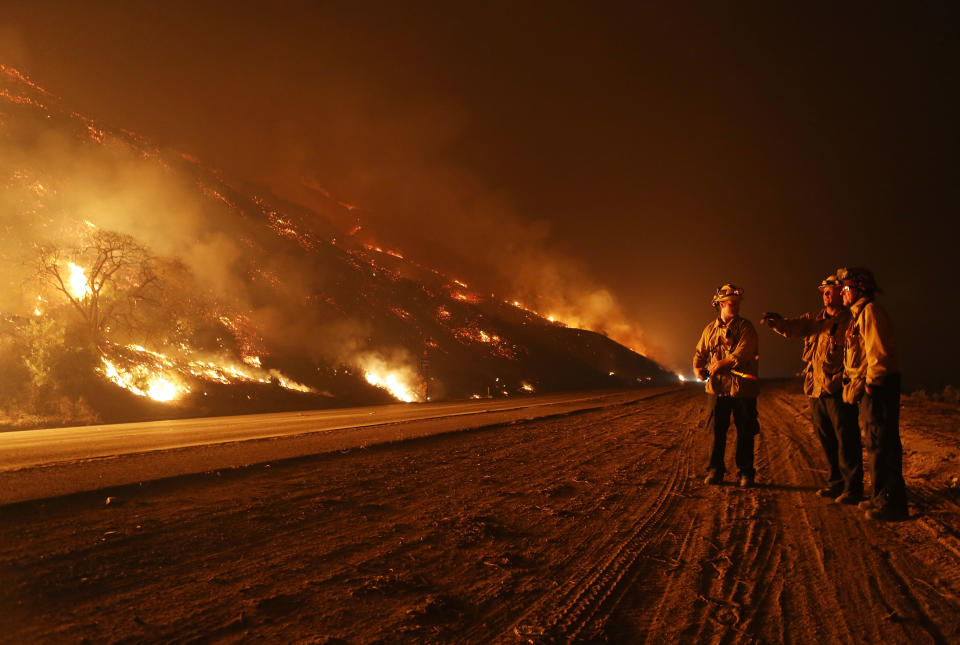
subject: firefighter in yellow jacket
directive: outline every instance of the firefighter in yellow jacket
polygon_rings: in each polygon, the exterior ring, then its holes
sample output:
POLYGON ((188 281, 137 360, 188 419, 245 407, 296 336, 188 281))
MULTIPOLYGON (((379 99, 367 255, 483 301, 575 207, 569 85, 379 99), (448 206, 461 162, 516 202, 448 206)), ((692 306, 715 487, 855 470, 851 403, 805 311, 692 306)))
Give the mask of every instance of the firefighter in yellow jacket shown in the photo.
POLYGON ((849 306, 852 317, 845 339, 843 399, 848 403, 858 405, 860 423, 864 433, 873 488, 871 497, 860 504, 869 519, 888 520, 906 519, 908 515, 906 490, 902 472, 902 446, 899 431, 899 418, 901 377, 892 326, 885 310, 875 302, 875 295, 880 292, 872 273, 866 268, 839 269, 844 304, 849 306))
POLYGON ((803 390, 807 397, 813 426, 824 451, 829 467, 827 484, 817 492, 821 497, 829 497, 839 503, 856 504, 861 501, 863 492, 863 464, 861 439, 856 406, 843 402, 844 347, 846 332, 852 318, 849 310, 843 306, 840 281, 836 275, 829 275, 819 285, 824 307, 818 311, 807 313, 797 318, 784 318, 776 313, 765 313, 760 321, 784 337, 804 337, 803 359, 807 364, 804 370, 803 390))
POLYGON ((711 302, 718 312, 718 317, 706 326, 696 347, 693 363, 694 373, 706 380, 706 391, 708 395, 708 410, 707 429, 711 432, 713 441, 705 484, 720 484, 725 472, 725 458, 726 437, 732 414, 737 430, 735 461, 739 471, 739 486, 752 487, 755 478, 754 459, 754 439, 759 430, 756 401, 758 392, 758 339, 753 324, 738 315, 744 291, 730 283, 719 287, 711 302))

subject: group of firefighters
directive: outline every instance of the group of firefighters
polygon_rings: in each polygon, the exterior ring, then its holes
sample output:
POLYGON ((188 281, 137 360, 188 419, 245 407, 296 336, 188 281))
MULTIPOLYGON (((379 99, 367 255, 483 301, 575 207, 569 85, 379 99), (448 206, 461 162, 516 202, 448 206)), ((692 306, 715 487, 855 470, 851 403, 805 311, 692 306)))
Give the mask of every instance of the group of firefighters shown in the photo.
MULTIPOLYGON (((828 481, 816 494, 842 504, 858 505, 869 519, 893 521, 908 517, 906 490, 902 473, 902 446, 899 433, 900 376, 892 328, 886 312, 874 300, 880 291, 870 270, 859 267, 839 270, 819 283, 824 308, 795 318, 786 318, 776 313, 764 313, 761 322, 782 336, 803 338, 803 391, 809 398, 810 418, 829 465, 828 481), (865 497, 861 428, 865 440, 873 492, 865 497)), ((726 438, 732 414, 737 432, 735 462, 739 472, 739 485, 746 488, 755 485, 754 438, 760 432, 757 409, 758 381, 758 336, 752 324, 739 315, 744 290, 729 283, 719 287, 711 302, 719 314, 703 331, 693 358, 694 372, 705 381, 709 398, 707 428, 713 439, 705 485, 723 482, 726 438)))

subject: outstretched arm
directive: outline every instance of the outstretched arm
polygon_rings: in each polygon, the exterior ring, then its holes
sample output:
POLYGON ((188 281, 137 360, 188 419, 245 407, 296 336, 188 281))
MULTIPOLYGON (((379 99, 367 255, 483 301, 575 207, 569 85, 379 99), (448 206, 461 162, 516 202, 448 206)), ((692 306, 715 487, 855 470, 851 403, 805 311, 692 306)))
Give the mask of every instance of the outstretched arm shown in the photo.
POLYGON ((815 314, 808 313, 798 318, 785 318, 778 313, 770 312, 765 312, 761 319, 761 323, 769 327, 775 332, 787 338, 796 337, 804 337, 816 335, 820 332, 821 321, 816 319, 815 314))

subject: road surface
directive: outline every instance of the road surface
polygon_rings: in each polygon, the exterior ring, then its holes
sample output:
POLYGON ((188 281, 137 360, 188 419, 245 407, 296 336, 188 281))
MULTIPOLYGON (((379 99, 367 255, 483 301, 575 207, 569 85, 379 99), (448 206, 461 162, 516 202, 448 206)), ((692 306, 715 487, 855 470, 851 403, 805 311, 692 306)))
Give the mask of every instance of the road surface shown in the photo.
POLYGON ((496 424, 511 423, 640 400, 671 390, 678 386, 658 386, 622 391, 554 394, 506 399, 392 405, 326 410, 45 429, 0 433, 0 505, 126 484, 342 450, 496 424))
POLYGON ((539 420, 432 437, 0 508, 0 642, 133 642, 486 643, 490 642, 937 643, 960 641, 960 499, 953 487, 960 448, 957 407, 904 404, 903 421, 911 520, 886 525, 868 521, 854 508, 827 503, 813 493, 823 482, 823 465, 799 393, 767 388, 759 399, 762 431, 757 444, 758 488, 702 485, 708 440, 702 428, 704 394, 688 388, 641 401, 539 420))

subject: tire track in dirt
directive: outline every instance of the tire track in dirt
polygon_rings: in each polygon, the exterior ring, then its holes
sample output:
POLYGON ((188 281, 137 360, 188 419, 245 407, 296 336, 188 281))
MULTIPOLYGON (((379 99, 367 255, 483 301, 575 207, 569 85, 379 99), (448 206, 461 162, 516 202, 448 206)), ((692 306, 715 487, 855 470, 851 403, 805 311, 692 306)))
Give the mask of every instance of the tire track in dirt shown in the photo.
MULTIPOLYGON (((930 540, 889 540, 885 533, 918 530, 908 525, 880 525, 864 521, 858 509, 831 504, 813 494, 823 477, 820 450, 796 397, 780 396, 775 392, 760 399, 762 433, 757 441, 758 487, 744 491, 727 486, 709 487, 694 485, 678 522, 660 529, 685 536, 682 540, 665 541, 660 560, 671 565, 651 572, 660 581, 647 581, 647 591, 638 590, 612 620, 619 630, 614 635, 618 641, 746 643, 759 642, 942 642, 955 636, 955 616, 960 614, 951 582, 960 562, 930 540), (914 544, 939 551, 941 571, 934 582, 926 582, 935 570, 918 560, 914 544)), ((698 436, 704 462, 708 437, 698 436)))
MULTIPOLYGON (((522 427, 518 428, 504 427, 503 432, 516 431, 522 438, 520 442, 524 453, 542 454, 549 447, 555 453, 564 455, 565 459, 538 464, 538 471, 518 480, 511 480, 511 488, 517 489, 515 484, 522 484, 519 493, 526 495, 541 495, 545 489, 554 487, 592 462, 605 462, 619 443, 618 438, 631 427, 632 421, 647 405, 640 403, 629 407, 597 412, 588 416, 576 416, 562 419, 549 426, 545 432, 529 432, 522 427), (578 440, 578 436, 589 436, 589 441, 578 440)), ((492 523, 494 533, 514 531, 509 525, 500 525, 497 519, 497 499, 472 504, 468 517, 460 515, 441 517, 434 524, 435 528, 424 538, 428 541, 440 541, 451 526, 471 526, 478 521, 483 531, 492 523)), ((404 559, 408 547, 399 547, 375 552, 363 561, 351 563, 376 578, 375 572, 404 559)), ((485 441, 476 456, 488 462, 502 464, 509 462, 518 450, 518 442, 504 437, 502 445, 490 447, 485 441)), ((432 476, 444 481, 447 477, 445 471, 451 471, 449 476, 463 478, 463 460, 446 459, 441 463, 428 465, 432 476)), ((413 508, 423 491, 412 486, 408 499, 394 497, 394 506, 403 507, 408 501, 413 508)), ((483 622, 488 625, 496 624, 501 607, 497 607, 498 612, 491 615, 482 615, 483 622)), ((581 516, 595 509, 591 507, 577 513, 581 516)), ((464 451, 465 455, 474 453, 471 448, 464 451)), ((593 506, 604 503, 601 497, 593 506)), ((311 584, 320 584, 325 581, 315 580, 311 584)), ((567 509, 559 508, 557 513, 563 513, 567 509)), ((576 543, 570 539, 568 546, 576 543)))
POLYGON ((676 504, 677 496, 682 495, 689 478, 689 461, 682 456, 692 445, 694 406, 684 400, 684 412, 677 421, 684 430, 671 451, 681 453, 680 458, 674 459, 667 477, 645 509, 634 517, 630 525, 604 536, 596 546, 595 554, 555 590, 539 599, 512 627, 512 634, 503 635, 502 640, 520 639, 529 642, 561 642, 581 640, 592 640, 600 634, 608 617, 616 608, 636 580, 636 565, 667 515, 676 504))
POLYGON ((818 642, 946 642, 959 639, 960 558, 951 549, 952 511, 932 488, 915 487, 922 515, 902 524, 871 524, 854 508, 830 505, 813 494, 823 477, 821 456, 800 397, 773 388, 760 395, 762 433, 757 442, 758 488, 700 485, 709 440, 702 426, 704 394, 687 389, 645 401, 568 416, 289 462, 125 490, 123 506, 104 508, 102 496, 85 496, 22 508, 13 516, 0 516, 0 604, 24 601, 17 614, 0 615, 0 641, 193 642, 258 640, 289 643, 323 636, 355 642, 818 642))
MULTIPOLYGON (((224 479, 195 477, 155 487, 185 489, 176 504, 130 501, 122 510, 98 510, 84 532, 86 539, 64 541, 62 533, 71 531, 65 522, 60 535, 50 537, 58 556, 32 565, 30 555, 20 559, 24 572, 41 567, 59 578, 40 586, 26 581, 25 595, 52 599, 45 589, 54 586, 60 594, 89 599, 70 608, 82 614, 107 601, 121 614, 133 616, 174 579, 181 581, 164 592, 178 611, 155 610, 148 627, 104 626, 60 633, 68 637, 85 634, 107 641, 132 628, 140 640, 188 640, 255 627, 260 613, 277 613, 296 605, 289 598, 313 598, 329 594, 331 588, 364 595, 417 593, 431 588, 429 578, 404 570, 404 566, 442 567, 430 549, 448 552, 452 531, 480 529, 479 550, 491 536, 502 543, 501 528, 516 543, 510 524, 497 519, 516 497, 521 523, 542 512, 523 501, 528 498, 549 498, 557 484, 576 479, 583 468, 599 474, 598 489, 624 485, 630 469, 622 473, 606 463, 624 464, 622 443, 635 418, 650 406, 640 402, 529 424, 516 424, 337 455, 224 473, 224 479), (238 503, 203 505, 204 490, 257 480, 257 494, 238 503), (473 500, 467 497, 487 475, 501 478, 511 494, 473 500), (111 540, 102 542, 104 514, 126 518, 126 526, 111 525, 111 540), (164 512, 163 522, 145 521, 143 530, 134 530, 135 516, 164 512), (140 575, 126 575, 116 563, 138 561, 140 575), (436 482, 445 496, 454 493, 444 512, 436 502, 436 482), (316 534, 316 552, 284 546, 310 540, 316 534), (222 597, 239 599, 241 610, 224 610, 222 597), (344 473, 326 482, 323 472, 344 473), (370 507, 371 495, 385 503, 370 507), (285 472, 303 473, 292 480, 285 472), (543 459, 552 453, 563 459, 543 459)), ((505 613, 494 592, 480 591, 491 603, 481 611, 495 621, 505 613)), ((586 507, 573 509, 585 517, 611 499, 583 495, 586 507)), ((139 491, 125 491, 120 497, 136 497, 139 491)))
MULTIPOLYGON (((819 609, 835 611, 848 626, 849 639, 860 640, 865 633, 878 640, 897 640, 942 642, 951 631, 957 636, 956 625, 942 619, 958 612, 955 592, 929 594, 923 579, 934 576, 942 583, 946 580, 956 580, 960 569, 960 561, 943 550, 942 545, 920 534, 917 520, 896 524, 875 523, 864 519, 861 511, 855 508, 816 503, 808 505, 809 528, 803 535, 829 556, 828 575, 843 584, 830 594, 833 603, 819 609), (945 633, 943 625, 950 625, 945 633)), ((774 400, 779 405, 792 405, 788 397, 781 396, 774 400)), ((803 430, 790 425, 789 429, 795 436, 803 430)))
MULTIPOLYGON (((791 615, 781 623, 806 626, 809 635, 831 642, 855 642, 868 633, 871 640, 889 638, 899 630, 885 629, 884 618, 890 616, 894 606, 904 607, 912 616, 911 620, 937 642, 943 638, 915 600, 910 589, 897 581, 899 576, 873 548, 864 549, 864 545, 876 546, 869 530, 875 526, 863 522, 857 509, 828 504, 814 496, 797 491, 774 496, 763 495, 783 529, 782 552, 795 554, 796 561, 792 563, 791 577, 808 586, 808 593, 790 593, 791 615), (871 607, 872 611, 862 612, 864 607, 871 607)), ((774 430, 773 441, 766 442, 770 463, 785 481, 807 482, 815 466, 812 447, 811 432, 798 413, 792 420, 787 410, 797 411, 797 407, 786 399, 775 397, 767 402, 769 411, 763 420, 765 426, 774 430)), ((736 625, 751 637, 768 638, 763 625, 783 611, 782 606, 770 603, 768 613, 757 611, 757 620, 743 620, 736 625)), ((749 563, 745 562, 744 571, 761 584, 763 571, 750 571, 749 563)), ((911 629, 896 636, 914 639, 920 636, 919 631, 911 629)))
MULTIPOLYGON (((611 435, 617 436, 627 425, 623 422, 637 416, 639 406, 624 410, 602 411, 585 418, 575 417, 562 419, 560 425, 545 433, 534 433, 531 440, 524 445, 524 449, 538 452, 537 444, 554 444, 560 454, 569 455, 556 467, 544 468, 533 477, 526 478, 522 483, 526 485, 529 493, 535 493, 551 482, 556 482, 560 471, 577 470, 592 461, 603 461, 612 449, 597 449, 596 446, 616 445, 614 441, 604 441, 611 435), (570 432, 574 427, 578 433, 590 434, 592 442, 571 441, 556 445, 557 437, 570 432)), ((380 580, 387 578, 386 584, 391 584, 395 563, 404 561, 409 547, 404 544, 383 550, 383 541, 368 539, 364 543, 357 545, 356 556, 326 572, 322 578, 315 577, 288 588, 287 595, 308 594, 312 587, 355 579, 362 585, 364 580, 380 580)), ((516 442, 509 442, 502 446, 486 447, 482 454, 485 460, 502 464, 516 449, 516 442)), ((487 502, 472 506, 470 516, 463 518, 467 525, 475 520, 483 524, 493 520, 495 514, 487 502)), ((442 480, 447 478, 445 471, 462 471, 460 460, 448 460, 438 464, 431 464, 432 476, 442 480)), ((392 506, 403 508, 408 500, 413 505, 423 490, 412 487, 407 500, 392 497, 392 506)), ((457 518, 441 517, 431 536, 425 536, 429 539, 439 540, 438 535, 448 530, 449 522, 457 518)), ((198 612, 197 618, 203 632, 203 612, 198 612)), ((197 631, 193 627, 188 634, 178 632, 177 637, 185 637, 197 631)), ((276 532, 274 538, 283 538, 283 532, 276 532)), ((251 545, 246 543, 242 548, 247 553, 251 545)), ((299 526, 299 531, 309 527, 299 526)))

